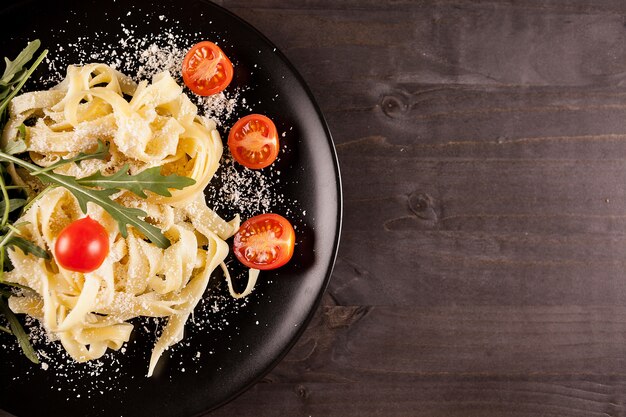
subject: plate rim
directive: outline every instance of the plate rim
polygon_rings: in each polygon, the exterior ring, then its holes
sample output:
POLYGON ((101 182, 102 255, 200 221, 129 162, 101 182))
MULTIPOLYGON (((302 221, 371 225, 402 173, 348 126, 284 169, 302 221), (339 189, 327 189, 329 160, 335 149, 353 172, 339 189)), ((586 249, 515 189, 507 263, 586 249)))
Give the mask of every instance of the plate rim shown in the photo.
MULTIPOLYGON (((335 234, 330 252, 330 256, 326 261, 326 270, 323 280, 306 316, 288 342, 283 347, 274 359, 261 367, 255 376, 223 399, 194 414, 188 415, 192 417, 202 416, 220 408, 231 402, 246 392, 260 381, 276 367, 288 354, 300 339, 309 326, 320 306, 329 285, 338 255, 343 225, 343 192, 340 168, 336 147, 330 129, 319 104, 307 83, 295 66, 275 43, 252 24, 232 11, 221 5, 209 0, 196 0, 200 3, 218 10, 233 19, 253 33, 260 41, 273 48, 276 56, 289 71, 308 100, 323 131, 332 163, 336 197, 335 234)), ((34 0, 18 0, 9 2, 0 7, 3 13, 10 13, 12 9, 20 8, 34 0)), ((11 414, 0 407, 1 412, 11 414)))
POLYGON ((193 417, 198 417, 222 407, 231 402, 246 392, 260 381, 268 374, 285 358, 302 336, 307 329, 320 306, 330 281, 336 261, 341 237, 343 221, 343 192, 340 168, 336 148, 330 129, 318 103, 304 78, 282 51, 264 34, 253 25, 227 8, 209 0, 199 0, 199 2, 215 7, 247 27, 261 40, 275 49, 274 52, 290 71, 308 98, 323 128, 329 148, 333 165, 337 196, 336 233, 324 280, 310 310, 297 331, 287 345, 282 349, 281 353, 251 380, 227 398, 208 409, 197 414, 193 417))

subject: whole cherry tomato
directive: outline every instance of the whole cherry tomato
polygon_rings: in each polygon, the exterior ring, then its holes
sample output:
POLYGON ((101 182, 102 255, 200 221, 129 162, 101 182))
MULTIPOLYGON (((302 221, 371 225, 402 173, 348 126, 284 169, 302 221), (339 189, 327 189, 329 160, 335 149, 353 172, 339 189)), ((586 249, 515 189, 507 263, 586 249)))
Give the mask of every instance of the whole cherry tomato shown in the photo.
POLYGON ((87 216, 71 223, 60 232, 55 244, 55 257, 58 264, 65 269, 82 273, 91 272, 99 268, 108 254, 109 250, 109 239, 106 229, 98 222, 87 216))

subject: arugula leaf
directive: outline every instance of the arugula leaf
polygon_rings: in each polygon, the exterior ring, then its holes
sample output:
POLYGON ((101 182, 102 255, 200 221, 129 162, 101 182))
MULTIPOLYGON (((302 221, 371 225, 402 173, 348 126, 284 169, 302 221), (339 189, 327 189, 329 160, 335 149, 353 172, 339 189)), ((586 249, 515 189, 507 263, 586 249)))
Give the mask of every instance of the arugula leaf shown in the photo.
POLYGON ((22 140, 19 140, 15 141, 9 141, 5 148, 2 150, 8 154, 13 155, 25 152, 27 149, 26 143, 22 140))
POLYGON ((144 191, 150 191, 162 196, 170 197, 171 195, 169 188, 182 189, 188 186, 195 184, 196 181, 190 178, 173 174, 164 176, 160 174, 161 166, 152 167, 134 175, 129 174, 129 165, 125 164, 119 171, 112 175, 106 176, 98 172, 86 177, 75 180, 81 185, 89 187, 97 187, 105 189, 124 189, 132 192, 142 198, 148 198, 144 191))
MULTIPOLYGON (((160 229, 141 219, 147 215, 143 210, 123 206, 111 199, 110 196, 120 190, 114 189, 109 189, 97 190, 88 188, 83 186, 78 183, 75 177, 48 172, 41 172, 36 176, 46 183, 51 183, 64 187, 75 196, 83 212, 87 213, 87 203, 90 202, 98 205, 105 209, 117 222, 120 232, 123 237, 127 237, 127 225, 131 225, 138 229, 148 239, 161 248, 167 248, 171 243, 162 233, 160 229)), ((39 167, 33 164, 7 154, 0 152, 0 160, 12 162, 32 172, 38 171, 39 167)))
POLYGON ((5 85, 11 81, 15 76, 18 72, 22 71, 23 67, 31 60, 34 54, 40 46, 41 42, 37 39, 28 43, 26 47, 18 56, 14 61, 11 61, 7 58, 5 58, 5 63, 6 65, 5 70, 0 81, 4 83, 5 85))
MULTIPOLYGON (((11 88, 5 88, 1 90, 0 91, 0 100, 2 100, 7 97, 11 90, 9 89, 11 88)), ((0 80, 0 85, 2 85, 1 81, 0 80)))
POLYGON ((32 254, 37 257, 44 259, 51 259, 50 254, 45 250, 34 243, 19 236, 11 236, 5 243, 5 247, 16 247, 22 250, 26 254, 32 254))
MULTIPOLYGON (((0 85, 3 86, 9 87, 18 83, 24 78, 27 70, 22 68, 18 71, 6 75, 5 79, 0 79, 0 85)), ((7 96, 6 91, 3 91, 2 96, 3 98, 7 96)), ((6 57, 5 62, 9 60, 6 57)), ((32 53, 31 56, 32 59, 32 53)), ((5 71, 6 74, 6 68, 5 71)), ((11 89, 6 89, 9 90, 11 89)))
POLYGON ((26 137, 26 127, 23 123, 17 128, 18 132, 16 140, 10 140, 5 146, 2 150, 7 153, 12 155, 22 153, 28 149, 24 140, 26 137))
POLYGON ((20 345, 25 356, 35 364, 40 363, 34 349, 29 340, 28 336, 14 314, 9 308, 2 297, 0 297, 0 312, 6 317, 9 322, 9 325, 12 332, 16 337, 20 345))
MULTIPOLYGON (((7 188, 4 180, 3 175, 4 167, 0 172, 0 189, 4 202, 10 202, 7 188)), ((10 206, 6 203, 3 208, 0 223, 0 227, 4 227, 7 223, 9 218, 10 210, 10 206)))
MULTIPOLYGON (((13 79, 6 83, 2 82, 5 78, 11 75, 11 73, 6 70, 0 83, 2 95, 2 100, 0 103, 0 120, 5 120, 5 112, 8 105, 11 100, 19 91, 30 76, 46 56, 48 51, 44 50, 34 62, 29 69, 18 72, 13 68, 11 69, 13 79)), ((34 45, 39 45, 39 41, 37 40, 29 43, 26 49, 30 51, 34 45)), ((18 58, 12 62, 5 58, 7 63, 13 65, 20 62, 19 58, 25 52, 23 51, 18 58)), ((32 53, 28 52, 30 58, 32 58, 32 53)))
MULTIPOLYGON (((83 212, 87 213, 87 203, 91 202, 104 208, 117 222, 121 235, 127 238, 127 225, 133 226, 159 247, 166 248, 171 244, 158 228, 142 219, 147 215, 143 210, 122 206, 109 197, 121 189, 126 189, 143 198, 147 197, 145 191, 150 191, 163 196, 171 196, 169 188, 181 189, 196 182, 192 179, 173 174, 164 177, 160 173, 161 167, 153 167, 135 175, 130 175, 128 166, 110 176, 105 176, 99 172, 82 179, 54 173, 54 169, 62 165, 73 162, 77 164, 86 159, 103 159, 108 155, 109 147, 99 140, 97 150, 93 153, 81 153, 72 158, 60 160, 50 166, 43 168, 13 156, 26 150, 23 139, 26 133, 24 125, 19 127, 18 140, 12 143, 0 152, 0 160, 8 161, 27 169, 45 183, 64 187, 75 196, 83 212)), ((6 67, 0 82, 0 128, 6 118, 6 107, 48 53, 45 49, 29 68, 23 68, 33 57, 40 45, 40 41, 36 40, 29 43, 13 62, 5 57, 6 67)), ((48 254, 42 249, 22 238, 11 236, 10 233, 0 238, 5 245, 9 242, 25 251, 43 256, 48 254)), ((11 206, 6 187, 2 182, 1 186, 5 204, 2 208, 2 225, 6 224, 11 206)))
POLYGON ((87 203, 92 202, 102 207, 117 221, 120 232, 123 237, 127 237, 127 225, 132 225, 145 235, 144 236, 161 248, 166 248, 170 246, 170 241, 164 236, 159 228, 141 219, 147 215, 143 210, 123 206, 111 199, 110 196, 120 190, 114 189, 94 190, 81 186, 74 177, 56 174, 43 173, 38 176, 45 182, 50 182, 62 186, 71 192, 76 198, 83 212, 87 213, 87 203))
MULTIPOLYGON (((26 199, 21 199, 18 198, 14 199, 9 199, 8 201, 9 207, 8 211, 9 213, 14 211, 19 208, 23 207, 26 203, 26 199)), ((3 201, 0 201, 0 212, 4 212, 6 208, 6 203, 3 199, 3 201)))
POLYGON ((26 127, 24 123, 23 123, 19 125, 17 129, 18 129, 18 139, 23 140, 25 139, 26 135, 26 127))
POLYGON ((74 162, 79 166, 81 161, 86 160, 95 159, 104 160, 109 154, 109 144, 98 140, 98 145, 96 151, 92 153, 87 153, 81 152, 75 156, 71 158, 67 159, 61 158, 56 162, 46 167, 38 169, 30 173, 32 175, 38 175, 41 173, 51 171, 63 165, 74 162))
MULTIPOLYGON (((26 81, 46 56, 48 50, 44 50, 29 68, 24 67, 29 63, 40 46, 40 40, 30 41, 23 51, 12 61, 5 57, 5 69, 0 82, 0 131, 5 125, 7 118, 7 108, 11 100, 20 90, 26 81)), ((13 235, 19 232, 14 225, 9 224, 9 213, 20 208, 24 211, 26 202, 24 199, 9 198, 8 189, 19 187, 14 185, 6 186, 3 176, 5 168, 0 164, 0 185, 2 197, 0 204, 0 211, 1 215, 0 226, 2 230, 11 229, 4 235, 0 236, 0 282, 2 282, 4 271, 12 268, 11 262, 5 255, 6 247, 11 246, 19 247, 26 252, 30 252, 38 256, 50 256, 43 249, 21 237, 13 235)), ((0 313, 6 317, 9 323, 10 329, 0 325, 0 331, 11 333, 15 336, 25 355, 35 364, 39 363, 37 356, 22 326, 4 301, 13 294, 4 288, 0 288, 0 313)), ((26 134, 26 127, 22 124, 18 129, 18 135, 17 140, 11 141, 6 145, 4 151, 11 155, 26 151, 26 145, 24 141, 26 134)))

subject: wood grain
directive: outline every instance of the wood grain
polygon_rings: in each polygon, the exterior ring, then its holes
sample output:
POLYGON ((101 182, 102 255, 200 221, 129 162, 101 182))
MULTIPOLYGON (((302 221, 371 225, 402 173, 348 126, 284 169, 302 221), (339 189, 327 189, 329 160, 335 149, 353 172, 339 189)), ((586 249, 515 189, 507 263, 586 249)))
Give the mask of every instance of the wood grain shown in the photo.
POLYGON ((231 403, 205 416, 446 417, 575 417, 626 416, 626 107, 626 3, 621 0, 582 2, 575 0, 306 0, 222 0, 217 2, 253 24, 275 43, 305 78, 327 119, 334 138, 341 167, 345 204, 344 225, 338 259, 324 302, 307 331, 284 360, 259 383, 231 403))
POLYGON ((297 346, 279 366, 260 383, 236 400, 212 414, 217 416, 252 415, 252 410, 261 410, 264 416, 299 415, 471 416, 501 415, 528 416, 623 416, 626 412, 624 402, 625 364, 626 308, 528 307, 472 307, 422 308, 326 306, 322 309, 297 346))
POLYGON ((411 0, 281 1, 224 0, 220 3, 249 21, 276 43, 306 79, 325 114, 337 145, 345 199, 344 225, 338 261, 324 303, 310 327, 286 359, 250 391, 211 415, 266 416, 626 416, 626 287, 624 280, 626 249, 626 57, 625 2, 609 0, 587 3, 572 0, 474 1, 411 0))

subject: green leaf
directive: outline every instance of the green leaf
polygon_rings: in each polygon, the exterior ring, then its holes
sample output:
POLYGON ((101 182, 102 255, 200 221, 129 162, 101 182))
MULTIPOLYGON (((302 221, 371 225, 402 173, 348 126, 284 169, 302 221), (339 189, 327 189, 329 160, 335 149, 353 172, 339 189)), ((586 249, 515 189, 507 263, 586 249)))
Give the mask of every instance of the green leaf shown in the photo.
MULTIPOLYGON (((24 199, 19 199, 15 198, 17 199, 10 199, 8 200, 9 208, 8 213, 12 212, 22 207, 26 204, 26 200, 24 199)), ((4 201, 0 201, 0 212, 4 212, 6 206, 6 202, 3 200, 4 201)))
POLYGON ((83 212, 87 213, 87 203, 90 202, 99 205, 107 211, 118 224, 120 232, 123 237, 127 237, 127 225, 132 225, 137 229, 148 239, 161 248, 166 248, 170 245, 170 241, 164 236, 159 228, 141 219, 147 215, 143 210, 123 206, 111 199, 110 196, 120 190, 114 189, 94 190, 81 186, 74 177, 57 174, 47 173, 43 173, 39 176, 43 182, 51 182, 64 187, 72 193, 76 198, 83 212))
POLYGON ((8 154, 13 155, 25 152, 27 149, 26 143, 22 140, 19 140, 15 141, 9 141, 7 145, 2 151, 8 154))
MULTIPOLYGON (((45 57, 48 51, 44 50, 38 57, 28 70, 20 77, 16 85, 13 85, 9 87, 3 87, 6 89, 10 89, 10 94, 3 98, 0 104, 0 119, 5 121, 6 113, 5 115, 6 108, 11 100, 20 90, 26 81, 35 70, 45 57)), ((28 44, 27 49, 28 49, 30 45, 39 41, 34 41, 28 44)), ((5 69, 5 74, 7 72, 5 69)))
POLYGON ((23 328, 12 311, 9 308, 2 297, 0 297, 0 311, 7 319, 12 333, 16 336, 17 340, 20 345, 25 356, 35 364, 39 363, 38 358, 30 341, 23 328))
MULTIPOLYGON (((19 71, 15 73, 10 81, 6 82, 0 80, 0 85, 5 86, 7 90, 11 90, 11 89, 14 85, 18 84, 27 78, 27 76, 28 68, 24 68, 19 71)), ((5 60, 6 62, 6 57, 5 60)))
POLYGON ((98 144, 97 148, 94 152, 90 153, 86 153, 82 152, 75 156, 71 158, 67 159, 61 158, 56 162, 45 168, 40 168, 36 170, 31 172, 31 175, 38 175, 44 172, 52 171, 57 168, 63 165, 68 164, 73 162, 80 166, 80 162, 84 160, 96 159, 103 160, 109 155, 109 144, 98 140, 98 144))
MULTIPOLYGON (((45 183, 59 185, 72 193, 78 202, 83 213, 87 213, 87 203, 93 203, 98 205, 107 211, 115 220, 123 237, 128 237, 127 225, 133 226, 139 231, 148 239, 160 248, 167 248, 170 244, 169 239, 165 237, 159 228, 141 219, 146 216, 146 212, 135 208, 125 207, 115 201, 111 200, 110 196, 118 191, 114 189, 106 190, 95 190, 84 187, 76 182, 76 178, 68 175, 55 174, 54 172, 41 172, 36 176, 45 183)), ((0 152, 0 159, 13 163, 27 169, 31 172, 37 171, 40 167, 10 155, 0 152)))
MULTIPOLYGON (((3 268, 2 275, 0 275, 0 283, 6 283, 7 282, 3 282, 3 273, 6 272, 10 271, 14 269, 14 267, 9 257, 3 255, 4 259, 3 260, 3 268)), ((3 249, 0 249, 0 253, 4 254, 5 252, 5 248, 1 248, 3 249)))
POLYGON ((44 259, 51 259, 50 254, 45 250, 34 243, 22 237, 18 236, 12 236, 6 241, 5 246, 8 247, 16 247, 22 250, 26 254, 32 254, 37 257, 44 259))
MULTIPOLYGON (((2 173, 0 173, 0 190, 4 201, 9 201, 9 197, 5 182, 2 173)), ((2 216, 0 222, 0 226, 3 227, 7 224, 9 216, 10 208, 9 204, 5 204, 2 212, 2 216)))
POLYGON ((10 290, 0 287, 0 296, 4 296, 8 298, 9 297, 13 295, 13 294, 10 290))
POLYGON ((12 334, 12 332, 7 328, 3 326, 0 326, 0 331, 7 332, 5 333, 12 334))
POLYGON ((26 127, 24 123, 23 123, 19 125, 17 129, 18 129, 18 139, 23 140, 26 138, 26 127))
POLYGON ((17 128, 18 132, 17 139, 15 140, 8 141, 5 148, 2 151, 11 155, 13 155, 25 152, 28 149, 24 140, 26 136, 26 127, 23 123, 17 128))
POLYGON ((28 43, 26 47, 20 53, 14 61, 11 61, 7 58, 5 58, 5 63, 6 65, 5 70, 2 76, 1 81, 5 83, 9 83, 13 79, 17 73, 21 71, 26 64, 32 59, 34 54, 39 48, 41 43, 38 39, 28 43))
POLYGON ((172 188, 177 189, 182 189, 188 186, 195 184, 195 180, 187 177, 174 174, 164 176, 160 174, 161 166, 152 167, 134 175, 129 174, 129 167, 127 163, 119 171, 114 174, 106 177, 102 173, 98 172, 86 177, 75 180, 81 185, 89 187, 98 187, 104 189, 124 189, 132 192, 142 198, 148 198, 144 191, 150 191, 162 196, 170 197, 171 193, 168 189, 172 188))
MULTIPOLYGON (((161 167, 155 167, 133 176, 127 174, 128 166, 111 176, 105 176, 100 173, 81 179, 44 170, 38 166, 3 152, 0 152, 0 160, 11 162, 28 170, 31 174, 36 176, 44 183, 62 186, 72 193, 77 200, 82 211, 87 213, 87 203, 91 202, 98 205, 107 211, 117 223, 122 236, 127 238, 127 225, 133 226, 149 240, 161 248, 167 248, 171 243, 163 234, 159 228, 142 219, 147 215, 143 210, 122 206, 109 197, 121 189, 127 189, 140 196, 146 196, 141 187, 161 195, 170 196, 168 188, 181 188, 196 183, 193 179, 179 176, 174 174, 166 176, 160 174, 161 167), (98 187, 102 189, 94 189, 89 187, 98 187)), ((83 159, 91 158, 92 154, 88 154, 83 159)), ((76 157, 65 162, 75 161, 76 157)), ((104 152, 99 145, 100 152, 104 152)))
MULTIPOLYGON (((75 196, 83 212, 87 213, 87 203, 90 202, 98 205, 103 208, 117 221, 120 232, 123 237, 127 237, 127 225, 132 225, 148 239, 161 248, 167 248, 172 243, 164 236, 159 228, 141 219, 147 215, 143 210, 123 206, 111 199, 110 196, 119 190, 113 189, 95 190, 84 187, 77 182, 76 178, 51 172, 42 172, 36 175, 45 183, 51 183, 64 187, 75 196)), ((32 172, 36 171, 40 168, 33 164, 7 154, 0 152, 0 160, 12 162, 32 172)))
MULTIPOLYGON (((81 153, 72 158, 60 160, 50 166, 43 168, 4 152, 0 152, 0 160, 11 162, 30 171, 31 175, 37 176, 42 182, 62 186, 72 193, 77 200, 82 211, 86 214, 88 202, 99 205, 107 211, 117 223, 122 237, 127 237, 127 225, 133 226, 147 238, 161 248, 167 248, 171 243, 163 234, 159 228, 142 219, 147 215, 142 209, 124 207, 109 197, 122 189, 128 190, 143 198, 147 197, 145 191, 150 191, 163 196, 171 196, 169 189, 180 189, 195 184, 195 180, 174 174, 163 176, 160 172, 162 167, 153 167, 134 175, 129 174, 129 168, 127 164, 115 174, 106 176, 99 172, 81 179, 70 176, 53 173, 54 169, 62 165, 73 162, 79 164, 82 160, 93 159, 103 159, 109 154, 109 146, 99 140, 97 150, 92 153, 81 153)), ((24 239, 12 244, 34 254, 42 254, 42 250, 24 239)))

